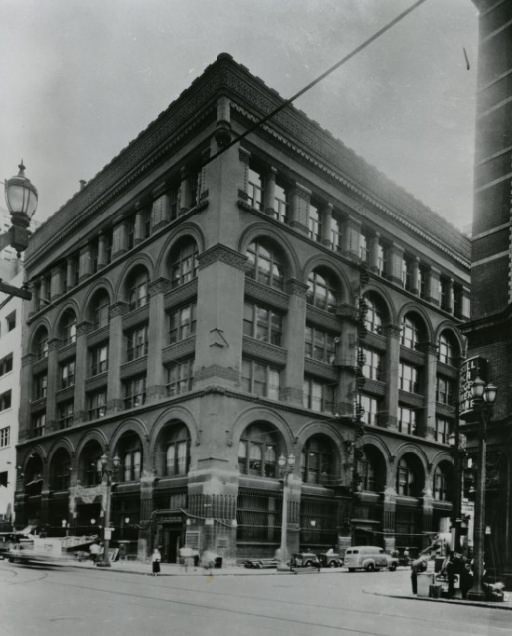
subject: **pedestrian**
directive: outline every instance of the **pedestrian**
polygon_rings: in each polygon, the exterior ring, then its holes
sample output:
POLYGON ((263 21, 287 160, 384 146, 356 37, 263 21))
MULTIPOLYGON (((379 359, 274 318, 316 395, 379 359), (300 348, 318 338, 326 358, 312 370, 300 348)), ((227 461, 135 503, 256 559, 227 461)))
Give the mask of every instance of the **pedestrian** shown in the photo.
POLYGON ((101 547, 97 540, 95 539, 89 548, 90 556, 91 561, 96 565, 99 560, 99 556, 101 551, 101 547))
POLYGON ((417 594, 417 577, 418 573, 425 571, 426 567, 426 562, 421 557, 411 562, 411 576, 412 594, 415 595, 417 594))
POLYGON ((465 562, 460 576, 460 581, 461 595, 463 599, 466 599, 468 591, 470 590, 473 584, 474 576, 469 562, 465 562))
POLYGON ((151 558, 152 566, 152 575, 157 577, 160 572, 160 568, 161 556, 160 550, 156 547, 155 547, 151 558))
POLYGON ((441 573, 446 575, 448 582, 448 586, 447 597, 452 599, 455 595, 455 580, 457 572, 458 567, 458 563, 454 551, 450 551, 442 566, 441 573))

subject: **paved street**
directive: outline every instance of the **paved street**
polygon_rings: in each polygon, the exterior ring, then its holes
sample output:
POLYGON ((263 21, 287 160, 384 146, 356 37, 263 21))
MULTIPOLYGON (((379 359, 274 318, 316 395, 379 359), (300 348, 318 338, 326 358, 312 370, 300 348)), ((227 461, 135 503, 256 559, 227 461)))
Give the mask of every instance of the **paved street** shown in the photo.
POLYGON ((303 636, 345 635, 408 636, 457 635, 500 636, 511 633, 512 612, 496 609, 469 607, 386 597, 383 593, 409 592, 409 572, 353 573, 324 571, 319 574, 293 575, 271 573, 254 576, 218 575, 152 577, 147 575, 82 568, 31 568, 0 562, 1 603, 0 622, 2 636, 83 636, 180 635, 261 636, 265 634, 303 636))

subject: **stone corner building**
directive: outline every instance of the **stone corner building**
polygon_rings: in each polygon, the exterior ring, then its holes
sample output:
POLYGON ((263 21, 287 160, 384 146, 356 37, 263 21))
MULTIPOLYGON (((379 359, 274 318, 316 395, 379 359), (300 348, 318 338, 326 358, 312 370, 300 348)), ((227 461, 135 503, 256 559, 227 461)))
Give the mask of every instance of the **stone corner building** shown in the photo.
POLYGON ((163 546, 164 560, 174 561, 180 545, 215 549, 226 559, 273 554, 280 539, 282 488, 277 460, 281 454, 296 456, 295 469, 289 480, 288 541, 290 550, 307 547, 318 550, 349 541, 395 546, 422 546, 433 532, 447 529, 454 480, 448 437, 452 423, 457 367, 463 344, 456 326, 469 315, 469 241, 449 224, 391 182, 301 112, 289 106, 243 140, 226 149, 226 144, 283 101, 278 94, 224 53, 187 90, 35 233, 26 256, 27 277, 33 290, 33 304, 27 311, 22 374, 21 434, 18 448, 17 521, 45 526, 56 535, 68 521, 73 533, 89 532, 102 525, 105 494, 98 465, 101 454, 118 455, 122 463, 113 485, 111 514, 114 541, 127 541, 128 551, 144 556, 154 543, 163 546), (366 432, 359 438, 356 413, 362 414, 366 432))

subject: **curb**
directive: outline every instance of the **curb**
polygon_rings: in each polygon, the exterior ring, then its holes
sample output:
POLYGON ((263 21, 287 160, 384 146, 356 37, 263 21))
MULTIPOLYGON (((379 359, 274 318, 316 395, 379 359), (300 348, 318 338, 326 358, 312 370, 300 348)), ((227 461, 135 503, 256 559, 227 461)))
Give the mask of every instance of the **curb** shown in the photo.
POLYGON ((367 591, 365 589, 365 593, 384 597, 408 600, 432 602, 451 604, 462 606, 483 607, 492 609, 496 609, 508 611, 512 611, 512 604, 505 602, 496 602, 498 603, 486 602, 471 601, 460 599, 439 599, 428 597, 420 597, 413 595, 388 594, 384 593, 367 591))

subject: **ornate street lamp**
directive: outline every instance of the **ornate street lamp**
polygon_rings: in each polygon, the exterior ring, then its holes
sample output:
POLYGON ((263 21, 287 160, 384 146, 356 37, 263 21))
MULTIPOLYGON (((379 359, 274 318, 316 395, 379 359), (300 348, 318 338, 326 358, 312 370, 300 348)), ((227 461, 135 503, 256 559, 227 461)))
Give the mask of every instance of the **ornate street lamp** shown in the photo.
POLYGON ((496 385, 490 383, 486 385, 480 378, 476 378, 472 385, 472 394, 475 408, 480 417, 478 436, 478 476, 476 484, 474 531, 474 579, 472 588, 468 593, 467 598, 473 600, 485 600, 485 594, 483 587, 485 536, 485 497, 486 475, 486 458, 487 430, 497 393, 496 385))
POLYGON ((121 463, 118 455, 115 455, 110 466, 109 457, 105 452, 100 459, 102 474, 102 481, 105 485, 105 499, 104 522, 104 543, 103 560, 97 563, 98 566, 103 567, 110 567, 109 548, 111 536, 110 520, 111 500, 111 493, 113 480, 113 476, 117 471, 121 463))
POLYGON ((288 550, 287 545, 288 523, 288 506, 289 484, 289 475, 293 473, 295 465, 295 456, 291 452, 287 457, 283 454, 281 454, 278 460, 278 464, 283 483, 282 511, 281 530, 280 555, 280 563, 278 567, 280 569, 288 569, 288 550))
POLYGON ((11 244, 16 250, 19 253, 25 250, 28 244, 29 233, 28 229, 32 217, 36 211, 38 200, 38 193, 36 188, 25 175, 25 167, 22 160, 19 166, 19 171, 17 175, 5 180, 5 198, 7 206, 11 216, 12 226, 8 231, 0 236, 0 249, 3 249, 11 244))

